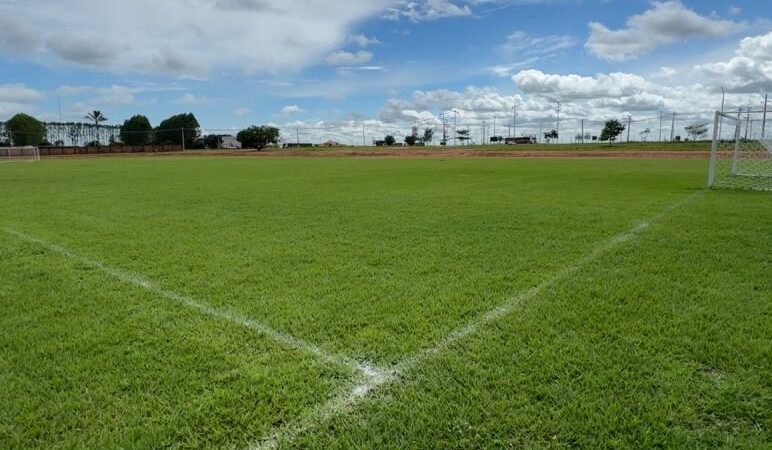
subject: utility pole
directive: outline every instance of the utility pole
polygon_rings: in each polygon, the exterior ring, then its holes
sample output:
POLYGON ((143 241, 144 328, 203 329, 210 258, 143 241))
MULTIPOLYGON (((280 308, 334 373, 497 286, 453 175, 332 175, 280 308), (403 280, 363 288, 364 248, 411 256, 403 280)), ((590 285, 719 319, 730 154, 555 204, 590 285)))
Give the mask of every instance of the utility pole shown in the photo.
POLYGON ((441 119, 442 119, 443 133, 442 145, 447 145, 447 141, 446 122, 446 112, 443 111, 440 115, 441 119))
POLYGON ((362 130, 363 146, 366 146, 365 126, 365 124, 363 121, 362 126, 362 130))
POLYGON ((585 140, 584 135, 584 119, 581 119, 581 138, 580 140, 583 145, 585 140))
POLYGON ((299 148, 300 143, 299 136, 299 128, 296 128, 296 142, 299 148))
POLYGON ((767 113, 768 97, 768 93, 765 93, 764 101, 763 114, 762 124, 761 139, 765 139, 766 123, 767 113))
POLYGON ((513 133, 511 137, 515 137, 516 139, 517 129, 517 109, 519 105, 515 104, 513 107, 513 133))
POLYGON ((630 137, 631 119, 632 119, 631 115, 628 115, 628 119, 627 134, 627 142, 630 142, 630 137))
POLYGON ((542 133, 542 129, 543 123, 541 120, 539 123, 539 133, 538 138, 539 140, 542 139, 543 134, 542 133))
POLYGON ((747 141, 749 133, 749 125, 751 125, 750 117, 751 113, 751 108, 749 105, 747 108, 746 118, 746 122, 745 139, 747 141))
POLYGON ((660 113, 659 122, 659 142, 662 142, 662 138, 663 120, 663 112, 661 109, 660 113))
POLYGON ((675 139, 675 122, 676 114, 674 111, 672 114, 671 133, 670 141, 673 142, 675 139))
POLYGON ((494 115, 493 120, 493 131, 492 136, 496 136, 496 118, 494 115))
POLYGON ((725 90, 723 86, 721 86, 722 95, 721 110, 722 114, 724 112, 725 98, 725 90))
POLYGON ((185 129, 183 127, 181 130, 181 135, 182 141, 181 139, 182 145, 182 150, 184 151, 186 150, 185 145, 185 132, 184 134, 185 129))
POLYGON ((454 146, 457 145, 457 140, 456 142, 457 136, 457 112, 455 109, 453 110, 454 116, 453 132, 454 134, 453 138, 454 142, 454 146))

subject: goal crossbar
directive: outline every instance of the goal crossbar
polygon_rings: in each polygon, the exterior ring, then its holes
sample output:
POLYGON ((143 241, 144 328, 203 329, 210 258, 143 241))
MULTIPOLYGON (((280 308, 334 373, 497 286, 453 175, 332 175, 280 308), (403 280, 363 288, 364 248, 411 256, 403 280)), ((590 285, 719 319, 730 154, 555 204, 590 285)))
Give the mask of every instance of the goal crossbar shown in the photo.
POLYGON ((761 190, 766 191, 772 191, 772 139, 768 139, 765 135, 766 126, 766 116, 760 119, 748 116, 732 115, 716 111, 714 125, 710 164, 708 176, 708 186, 712 188, 761 190))
POLYGON ((15 147, 0 147, 0 163, 5 162, 34 162, 40 160, 40 153, 38 147, 30 146, 25 146, 21 147, 17 146, 15 147))

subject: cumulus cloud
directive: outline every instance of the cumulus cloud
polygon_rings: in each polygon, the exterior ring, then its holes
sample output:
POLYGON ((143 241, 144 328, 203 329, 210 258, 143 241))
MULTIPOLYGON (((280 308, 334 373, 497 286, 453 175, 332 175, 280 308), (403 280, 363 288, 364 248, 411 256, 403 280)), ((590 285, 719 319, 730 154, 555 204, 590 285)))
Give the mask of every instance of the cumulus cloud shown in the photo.
POLYGON ((765 35, 744 38, 735 52, 736 56, 725 62, 700 65, 696 66, 697 70, 713 78, 716 83, 720 83, 733 92, 754 92, 762 90, 768 91, 772 89, 772 32, 765 35))
POLYGON ((351 41, 355 43, 361 47, 366 47, 374 45, 379 45, 382 43, 376 38, 370 38, 363 34, 358 34, 351 37, 351 41))
POLYGON ((43 99, 44 95, 37 90, 29 88, 23 84, 0 84, 0 120, 4 119, 16 113, 26 111, 30 111, 35 102, 43 99))
POLYGON ((297 105, 287 105, 280 110, 281 115, 286 117, 291 115, 298 114, 305 112, 304 110, 297 105))
POLYGON ((355 53, 344 51, 338 51, 334 52, 327 57, 326 62, 330 65, 348 66, 353 65, 363 64, 368 62, 372 59, 373 55, 371 52, 362 50, 355 53))
POLYGON ((0 102, 28 103, 40 100, 44 98, 42 94, 36 90, 27 87, 23 84, 0 84, 0 102))
POLYGON ((107 2, 96 0, 3 0, 0 5, 0 53, 24 55, 33 60, 48 61, 52 57, 59 61, 120 72, 164 73, 178 75, 202 75, 213 69, 269 73, 297 70, 316 63, 327 53, 348 40, 351 28, 363 19, 379 14, 392 4, 392 0, 310 0, 302 2, 275 0, 118 0, 107 2), (217 24, 227 24, 227 33, 217 24))
POLYGON ((744 25, 736 22, 703 16, 692 10, 687 8, 679 1, 653 2, 652 8, 641 14, 632 16, 626 20, 627 28, 612 30, 600 23, 594 21, 589 24, 590 36, 585 46, 590 52, 603 59, 614 61, 620 61, 636 57, 648 53, 661 46, 694 38, 707 37, 721 37, 742 29, 744 25))

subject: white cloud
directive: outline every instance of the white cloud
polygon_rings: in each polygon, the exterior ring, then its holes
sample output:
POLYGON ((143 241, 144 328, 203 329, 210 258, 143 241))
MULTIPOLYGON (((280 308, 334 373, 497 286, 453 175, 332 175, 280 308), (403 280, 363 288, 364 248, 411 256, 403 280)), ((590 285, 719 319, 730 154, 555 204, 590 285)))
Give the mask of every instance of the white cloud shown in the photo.
POLYGON ((524 56, 552 54, 567 49, 571 48, 578 44, 578 40, 575 37, 567 35, 554 35, 534 36, 522 31, 515 31, 508 36, 505 43, 498 47, 500 50, 509 55, 515 54, 524 56))
POLYGON ((233 110, 233 114, 238 117, 243 117, 249 114, 251 110, 245 107, 240 107, 233 110))
POLYGON ((593 22, 589 23, 590 35, 585 47, 598 57, 613 61, 620 61, 640 56, 661 46, 693 38, 725 36, 743 28, 744 24, 699 15, 694 11, 685 7, 680 1, 667 1, 663 2, 654 2, 652 8, 641 14, 629 17, 626 22, 627 28, 616 30, 611 30, 601 23, 593 22))
POLYGON ((336 51, 328 56, 326 60, 329 65, 341 65, 345 66, 363 64, 368 62, 372 59, 373 55, 370 51, 359 51, 355 53, 344 51, 336 51))
POLYGON ((305 112, 303 109, 296 105, 287 105, 280 110, 281 115, 286 117, 291 115, 303 113, 305 112))
POLYGON ((98 96, 90 100, 90 103, 101 105, 126 105, 134 103, 135 99, 134 94, 138 92, 138 89, 119 85, 112 85, 109 87, 95 89, 96 95, 98 96))
POLYGON ((44 95, 36 90, 27 87, 23 84, 0 84, 0 120, 3 120, 17 113, 22 112, 30 113, 33 109, 34 103, 44 98, 44 95))
POLYGON ((385 10, 392 0, 310 0, 299 2, 276 0, 116 0, 106 2, 99 0, 3 0, 0 5, 0 53, 25 55, 28 59, 44 62, 52 60, 119 72, 167 73, 177 75, 202 75, 213 69, 271 73, 297 70, 316 63, 328 52, 346 42, 354 25, 385 10))
POLYGON ((185 105, 192 105, 209 104, 214 102, 215 100, 211 98, 205 96, 201 96, 190 93, 185 93, 174 101, 174 103, 185 105))
POLYGON ((664 66, 660 68, 658 76, 662 77, 663 78, 668 78, 674 76, 677 72, 678 71, 674 69, 669 67, 664 66))
POLYGON ((197 100, 195 95, 191 93, 187 93, 176 99, 175 103, 182 104, 190 105, 194 104, 198 101, 197 100))
POLYGON ((397 5, 389 9, 386 17, 395 20, 397 20, 403 17, 414 22, 423 21, 428 21, 452 17, 469 16, 473 13, 471 7, 461 0, 456 2, 449 0, 430 0, 414 1, 411 0, 407 1, 399 1, 397 5))
POLYGON ((361 47, 366 47, 374 45, 379 45, 382 43, 376 38, 370 38, 363 34, 358 34, 351 37, 351 41, 352 41, 361 47))
POLYGON ((736 56, 725 62, 700 65, 696 66, 697 70, 713 78, 715 82, 720 84, 732 91, 739 92, 756 92, 762 90, 768 91, 772 90, 772 32, 765 35, 744 38, 736 51, 736 56))
POLYGON ((27 87, 23 84, 0 84, 0 102, 19 103, 31 103, 40 100, 44 98, 43 94, 33 89, 27 87))

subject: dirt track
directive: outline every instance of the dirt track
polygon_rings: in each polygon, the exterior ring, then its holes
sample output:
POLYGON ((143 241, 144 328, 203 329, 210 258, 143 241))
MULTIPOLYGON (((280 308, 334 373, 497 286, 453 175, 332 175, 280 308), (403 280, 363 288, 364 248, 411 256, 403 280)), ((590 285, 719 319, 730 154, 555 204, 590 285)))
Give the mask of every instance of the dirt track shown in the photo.
POLYGON ((204 157, 221 156, 250 157, 398 157, 469 158, 491 157, 508 158, 706 158, 710 156, 710 152, 706 151, 634 151, 616 150, 568 151, 490 151, 455 149, 431 150, 416 150, 396 149, 364 151, 356 150, 337 149, 335 150, 283 150, 261 151, 248 150, 236 151, 193 151, 166 153, 131 153, 49 156, 43 158, 85 158, 139 156, 161 157, 194 156, 204 157))

